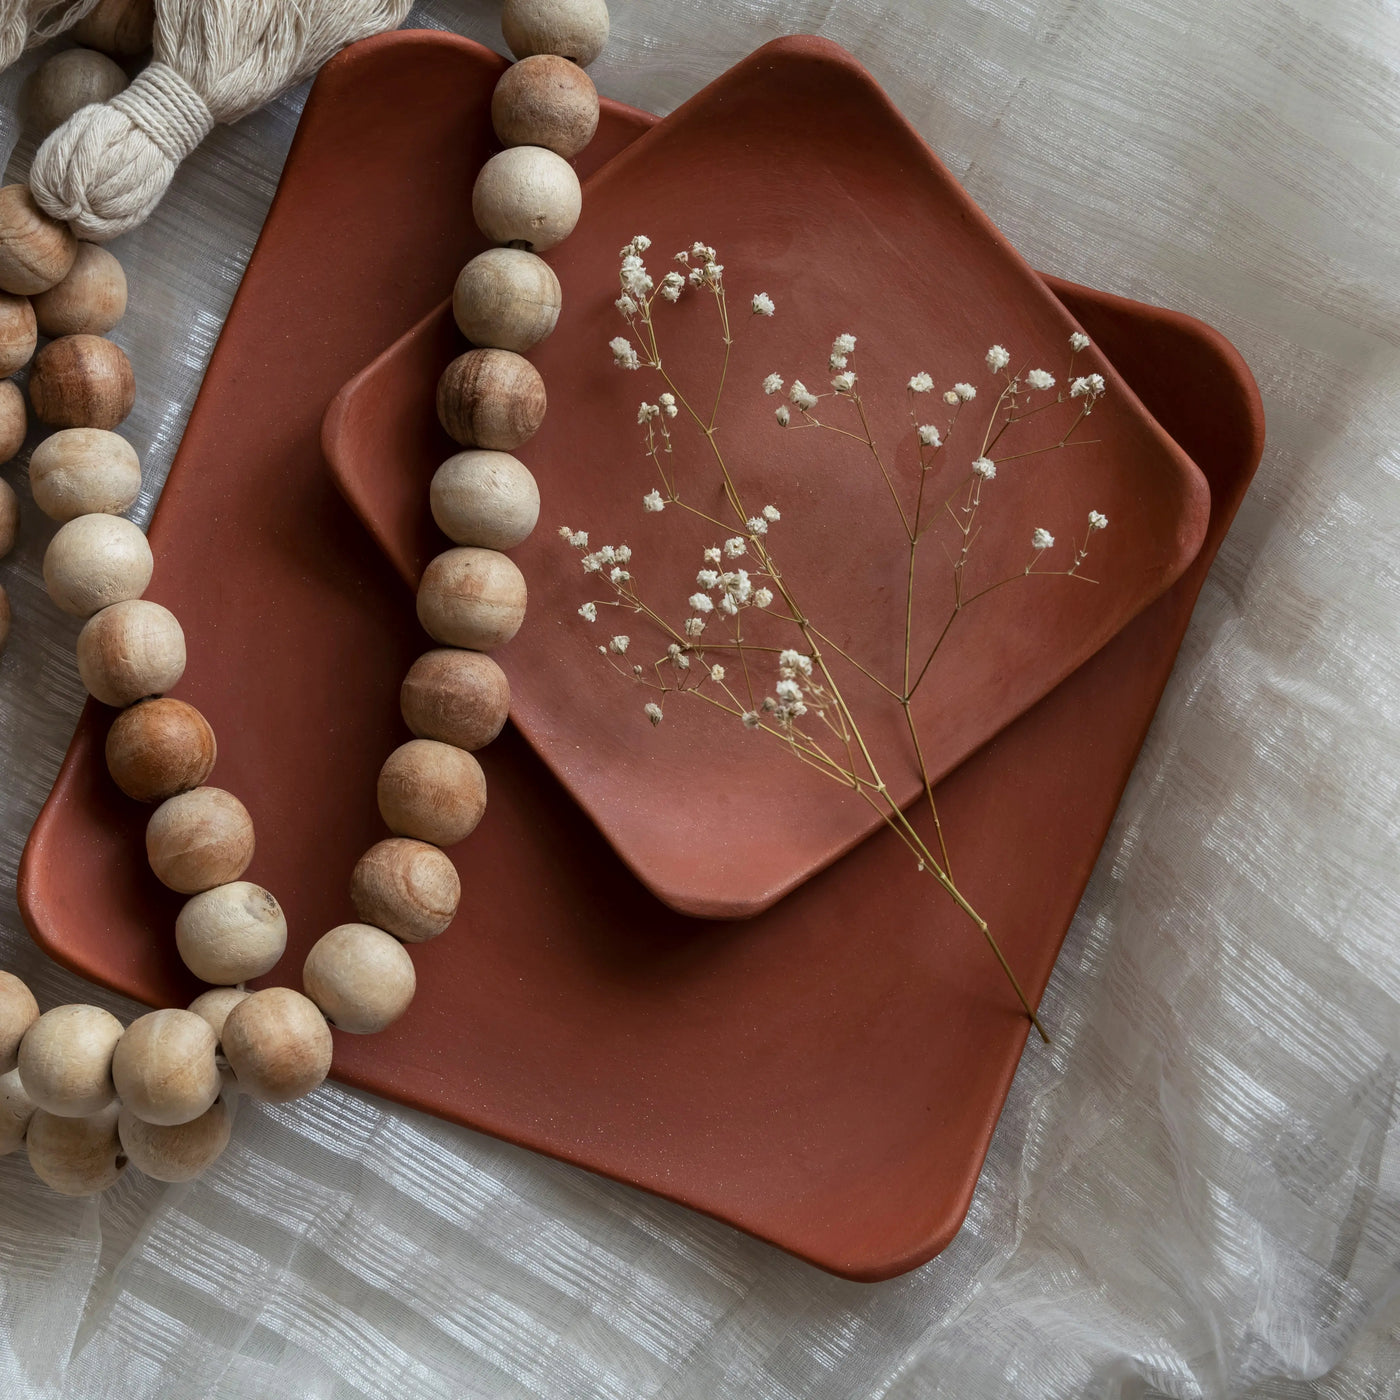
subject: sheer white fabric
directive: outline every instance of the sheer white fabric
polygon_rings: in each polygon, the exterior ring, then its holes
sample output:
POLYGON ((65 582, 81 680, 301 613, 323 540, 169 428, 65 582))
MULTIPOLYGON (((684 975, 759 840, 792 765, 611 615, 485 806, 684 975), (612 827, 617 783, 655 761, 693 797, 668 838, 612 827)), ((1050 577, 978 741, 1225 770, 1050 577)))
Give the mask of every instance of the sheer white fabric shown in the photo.
MULTIPOLYGON (((1048 993, 1057 1046, 1027 1051, 965 1229, 944 1256, 916 1274, 878 1287, 843 1284, 687 1212, 460 1130, 333 1088, 292 1109, 241 1108, 231 1151, 203 1182, 169 1190, 132 1173, 99 1204, 63 1200, 37 1186, 21 1156, 0 1160, 0 1394, 118 1397, 705 1397, 1368 1397, 1400 1393, 1400 919, 1400 140, 1400 10, 1392 0, 772 0, 616 0, 613 43, 594 71, 603 92, 664 112, 766 38, 792 31, 822 32, 856 52, 1035 266, 1206 317, 1239 344, 1263 386, 1271 438, 1261 472, 1207 585, 1179 664, 1048 993)), ((214 135, 184 169, 152 223, 120 244, 134 307, 121 329, 142 387, 130 430, 146 462, 149 510, 274 187, 300 96, 214 135)), ((0 669, 0 957, 30 979, 42 1000, 107 999, 37 956, 12 901, 17 859, 80 707, 70 623, 44 601, 38 569, 49 527, 28 509, 18 552, 0 571, 15 604, 16 633, 0 669)), ((414 19, 500 44, 495 3, 430 0, 414 19)), ((9 112, 30 55, 0 85, 9 112)))

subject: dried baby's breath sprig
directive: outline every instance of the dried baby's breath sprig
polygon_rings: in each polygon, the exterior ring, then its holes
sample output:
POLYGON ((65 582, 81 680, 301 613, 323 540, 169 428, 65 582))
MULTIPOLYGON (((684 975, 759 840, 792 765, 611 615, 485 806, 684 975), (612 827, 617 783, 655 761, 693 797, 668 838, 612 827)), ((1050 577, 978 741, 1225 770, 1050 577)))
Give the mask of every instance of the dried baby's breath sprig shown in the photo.
MULTIPOLYGON (((698 241, 673 256, 678 267, 655 280, 643 260, 651 241, 639 235, 620 251, 618 308, 630 332, 608 346, 618 368, 653 371, 665 386, 653 402, 643 401, 636 417, 659 482, 642 497, 643 513, 657 514, 673 506, 712 525, 722 542, 705 548, 679 618, 643 599, 632 576, 630 547, 606 544, 590 552, 588 533, 561 526, 559 533, 580 555, 582 569, 611 588, 612 598, 587 602, 577 610, 586 623, 596 623, 600 606, 613 606, 659 633, 664 649, 649 665, 621 663, 634 641, 622 632, 597 649, 614 669, 655 694, 642 708, 650 725, 660 725, 669 698, 697 699, 738 720, 742 729, 781 741, 800 763, 862 796, 979 929, 1042 1038, 1046 1034, 990 929, 956 883, 911 705, 957 618, 981 598, 1018 578, 1055 576, 1089 582, 1080 571, 1094 536, 1109 525, 1104 514, 1092 510, 1068 568, 1043 567, 1057 545, 1049 528, 1035 527, 1028 564, 989 584, 971 586, 969 564, 979 543, 1000 466, 1080 444, 1074 434, 1107 389, 1101 374, 1074 375, 1074 359, 1090 346, 1082 331, 1071 334, 1067 394, 1043 367, 1012 372, 1012 352, 998 342, 983 357, 997 395, 964 478, 942 504, 925 488, 979 386, 970 380, 955 382, 940 395, 949 412, 945 423, 920 422, 913 405, 936 390, 931 374, 919 370, 906 382, 919 465, 912 482, 896 478, 877 446, 852 362, 858 338, 847 331, 834 337, 826 364, 831 389, 820 394, 775 370, 760 383, 763 396, 787 395, 774 412, 778 427, 833 431, 870 452, 897 512, 908 546, 902 670, 883 678, 829 638, 799 604, 772 551, 783 515, 776 503, 748 509, 715 435, 733 341, 722 266, 713 247, 698 241), (901 709, 937 840, 927 842, 888 789, 827 657, 827 651, 870 681, 901 709), (725 355, 709 407, 677 385, 662 362, 655 312, 697 293, 712 298, 725 355), (927 654, 914 651, 915 564, 920 546, 937 526, 952 523, 952 547, 942 541, 953 575, 952 607, 927 654), (722 484, 729 520, 693 506, 677 489, 671 421, 680 418, 702 438, 722 484), (998 456, 998 444, 1014 424, 1060 406, 1074 415, 1058 438, 1036 449, 998 456), (792 646, 757 640, 756 623, 791 629, 792 646), (848 415, 851 426, 829 420, 830 413, 848 415)), ((777 307, 765 291, 750 298, 752 317, 771 319, 777 307)))

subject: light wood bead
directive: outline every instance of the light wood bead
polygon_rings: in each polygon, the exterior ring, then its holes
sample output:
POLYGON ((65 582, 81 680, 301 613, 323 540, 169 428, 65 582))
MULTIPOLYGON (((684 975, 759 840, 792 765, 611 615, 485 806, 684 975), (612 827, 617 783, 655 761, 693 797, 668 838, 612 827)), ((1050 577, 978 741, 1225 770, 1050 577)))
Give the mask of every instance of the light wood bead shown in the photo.
POLYGON ((182 909, 176 921, 176 944, 186 966, 200 980, 214 984, 233 984, 252 980, 270 971, 281 957, 287 942, 287 922, 281 906, 269 891, 249 881, 235 881, 195 895, 182 909))
POLYGON ((11 608, 6 590, 0 584, 0 654, 4 651, 10 633, 12 617, 11 608))
POLYGON ((28 415, 23 392, 12 379, 0 380, 0 463, 14 458, 24 443, 28 428, 28 415))
POLYGON ((402 745, 387 759, 378 778, 377 795, 380 814, 393 833, 446 848, 466 838, 477 826, 486 808, 486 781, 477 760, 467 752, 433 740, 414 739, 402 745))
POLYGON ((236 1076, 241 1090, 262 1101, 277 1103, 290 1101, 313 1091, 325 1078, 331 1066, 333 1047, 332 1035, 323 1015, 310 999, 288 988, 276 987, 257 991, 231 1009, 223 1026, 222 1048, 236 1076))
POLYGON ((29 1122, 35 1110, 35 1105, 24 1088, 17 1070, 13 1069, 0 1077, 0 1156, 11 1154, 23 1144, 29 1122))
POLYGON ((58 53, 39 66, 26 82, 21 97, 26 124, 38 140, 43 139, 82 107, 96 103, 104 103, 128 87, 128 79, 122 68, 106 55, 91 49, 78 47, 58 53))
POLYGON ((80 631, 77 642, 77 666, 85 687, 101 703, 120 708, 171 689, 182 676, 186 661, 184 635, 175 616, 162 606, 142 599, 113 604, 92 616, 80 631))
POLYGON ((72 428, 53 433, 37 446, 31 456, 29 471, 31 491, 42 512, 61 524, 85 514, 123 514, 138 498, 141 486, 141 464, 135 449, 126 439, 111 431, 93 428, 72 428))
POLYGON ((135 380, 127 355, 115 343, 98 335, 76 334, 50 341, 35 358, 29 381, 30 400, 37 418, 51 427, 69 428, 80 427, 114 429, 129 415, 135 400, 135 380))
POLYGON ((0 558, 4 558, 13 548, 18 531, 19 521, 19 506, 16 494, 8 482, 0 477, 0 558))
POLYGON ((518 60, 539 54, 556 54, 585 67, 597 57, 606 44, 610 29, 609 13, 604 0, 505 0, 502 15, 502 29, 507 45, 518 60))
POLYGON ((475 449, 453 455, 435 472, 430 489, 430 504, 435 523, 455 544, 506 550, 523 542, 535 528, 540 506, 538 486, 532 474, 518 459, 505 452, 475 449))
POLYGON ((46 290, 66 276, 76 257, 77 241, 67 224, 51 218, 39 208, 25 183, 0 187, 0 290, 28 297, 46 290))
POLYGON ((460 445, 508 451, 522 445, 537 431, 545 416, 547 399, 543 381, 535 367, 519 355, 506 350, 476 349, 457 357, 442 374, 437 389, 437 412, 443 428, 460 445))
POLYGON ((125 315, 128 296, 127 281, 120 262, 107 249, 88 242, 79 242, 75 263, 63 280, 34 299, 33 308, 39 330, 48 338, 84 334, 104 337, 125 315))
POLYGON ((420 656, 407 674, 400 691, 401 714, 415 737, 435 739, 469 751, 479 750, 498 736, 508 716, 510 699, 509 681, 497 663, 484 653, 453 648, 439 648, 420 656))
POLYGON ((37 344, 38 328, 34 306, 27 297, 0 291, 0 376, 11 376, 30 362, 37 344))
POLYGON ((206 1112, 218 1096, 222 1083, 215 1059, 217 1041, 211 1026, 201 1017, 184 1009, 160 1009, 138 1018, 127 1028, 112 1057, 113 1082, 124 1107, 146 1122, 173 1127, 190 1121, 206 1112))
POLYGON ((338 926, 321 937, 308 953, 303 970, 303 982, 307 995, 316 1003, 332 1026, 354 1034, 374 1034, 386 1028, 405 1013, 417 989, 414 963, 401 943, 383 930, 362 922, 338 926))
POLYGON ((540 254, 566 239, 577 224, 582 208, 582 194, 577 174, 565 159, 539 146, 515 146, 494 155, 481 168, 473 190, 472 211, 479 230, 494 243, 514 245, 540 254))
POLYGON ((226 1148, 231 1136, 232 1117, 227 1101, 220 1096, 200 1117, 179 1125, 165 1126, 147 1123, 124 1106, 118 1118, 118 1134, 123 1149, 131 1164, 145 1175, 162 1182, 175 1183, 191 1181, 213 1164, 226 1148))
POLYGON ((120 1106, 113 1102, 94 1113, 81 1117, 55 1115, 40 1108, 31 1116, 26 1135, 26 1144, 30 1165, 35 1174, 52 1189, 66 1196, 86 1196, 100 1193, 115 1184, 125 1170, 128 1160, 119 1140, 117 1129, 120 1106))
POLYGON ((108 1011, 92 1005, 73 1004, 56 1007, 40 1016, 28 1030, 19 1048, 18 1069, 26 1091, 40 1109, 64 1117, 80 1117, 98 1112, 112 1101, 115 1093, 111 1071, 113 1053, 124 1032, 120 1021, 108 1011))
POLYGON ((562 301, 561 287, 552 268, 535 254, 515 248, 491 248, 471 260, 458 275, 453 294, 454 319, 465 338, 477 347, 501 349, 523 353, 548 336, 556 327, 562 301))
POLYGON ((146 830, 146 845, 149 863, 159 879, 170 888, 183 893, 194 894, 237 881, 251 862, 255 848, 254 826, 245 806, 232 794, 218 787, 204 786, 168 799, 153 813, 146 830))
POLYGON ((64 612, 85 618, 113 604, 140 598, 151 581, 155 562, 146 537, 139 527, 119 515, 89 514, 77 517, 62 526, 53 537, 43 559, 43 577, 51 599, 64 612))
POLYGON ((114 782, 128 796, 140 802, 157 803, 204 784, 214 769, 218 748, 213 729, 195 707, 177 699, 165 697, 141 702, 119 715, 109 729, 105 751, 107 765, 114 782))
POLYGON ((423 943, 444 931, 455 916, 461 895, 460 879, 452 862, 439 848, 423 842, 396 837, 380 841, 360 858, 352 875, 351 898, 359 918, 406 942, 423 943))
POLYGON ((75 24, 70 32, 76 42, 118 57, 133 57, 146 51, 152 44, 155 15, 154 0, 99 0, 98 4, 86 17, 75 24))
POLYGON ((39 1009, 35 999, 25 983, 12 974, 0 970, 0 1074, 6 1074, 15 1069, 17 1063, 19 1047, 26 1033, 39 1018, 39 1009))
POLYGON ((233 1008, 248 997, 250 993, 238 987, 215 987, 203 993, 192 1002, 188 1009, 206 1020, 213 1030, 217 1040, 222 1041, 225 1022, 233 1008))
POLYGON ((491 109, 494 130, 501 143, 508 147, 531 145, 545 148, 568 160, 579 154, 593 138, 599 121, 599 97, 595 86, 584 70, 574 62, 553 54, 539 53, 517 62, 501 76, 493 93, 491 109))
POLYGON ((429 563, 420 582, 417 598, 417 613, 422 626, 436 641, 451 646, 485 651, 511 640, 524 620, 528 594, 522 573, 506 555, 490 550, 462 546, 442 553, 429 563))

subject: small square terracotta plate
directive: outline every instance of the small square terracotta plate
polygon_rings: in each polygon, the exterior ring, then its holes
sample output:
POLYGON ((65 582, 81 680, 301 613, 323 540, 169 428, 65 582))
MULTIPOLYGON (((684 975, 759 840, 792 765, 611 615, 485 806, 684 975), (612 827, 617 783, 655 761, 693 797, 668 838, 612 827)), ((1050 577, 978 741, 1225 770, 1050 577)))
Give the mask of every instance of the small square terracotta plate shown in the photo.
MULTIPOLYGON (((654 240, 647 259, 657 280, 697 238, 718 249, 736 332, 717 437, 749 513, 772 501, 783 514, 768 536, 791 590, 834 643, 891 687, 901 686, 907 548, 901 522, 867 447, 832 433, 780 428, 760 384, 771 371, 826 390, 833 338, 848 331, 859 340, 852 362, 904 507, 912 513, 919 465, 910 407, 947 439, 927 492, 938 503, 969 478, 1001 386, 982 358, 993 342, 1010 347, 1016 368, 1046 367, 1064 383, 1074 322, 851 56, 821 39, 795 37, 767 44, 650 131, 589 181, 579 228, 548 256, 563 286, 565 314, 555 334, 531 352, 550 394, 545 427, 518 452, 538 477, 545 504, 540 529, 514 553, 531 589, 527 622, 500 658, 512 682, 512 719, 636 875, 676 911, 709 918, 745 918, 766 909, 881 825, 868 802, 796 762, 783 746, 696 701, 672 699, 657 730, 642 715, 653 693, 612 673, 596 651, 615 632, 632 638, 625 662, 650 669, 669 639, 634 615, 605 607, 592 627, 576 615, 581 603, 610 597, 555 533, 561 523, 634 550, 629 568, 646 598, 680 629, 705 549, 744 527, 724 498, 704 435, 681 414, 670 464, 685 496, 726 528, 640 507, 658 478, 643 454, 636 407, 666 389, 656 374, 616 369, 607 345, 627 330, 616 308, 619 248, 638 232, 654 240), (942 393, 959 380, 978 387, 951 431, 942 393), (932 375, 937 392, 910 396, 904 386, 920 370, 932 375), (778 304, 773 318, 751 315, 749 300, 762 290, 778 304)), ((987 488, 964 590, 968 597, 1027 565, 1034 528, 1046 526, 1059 542, 1037 568, 1065 569, 1094 509, 1109 516, 1083 580, 1035 576, 989 592, 957 616, 912 706, 935 782, 1060 682, 1173 582, 1199 550, 1210 505, 1202 474, 1099 353, 1076 359, 1075 373, 1102 372, 1110 389, 1065 449, 1013 462, 1010 458, 1061 439, 1081 407, 1070 400, 1019 423, 994 448, 1003 465, 987 488)), ((352 504, 371 521, 422 513, 421 482, 403 467, 405 445, 432 434, 434 378, 411 343, 400 343, 348 388, 327 423, 325 449, 352 504)), ((716 308, 708 294, 690 292, 658 313, 666 369, 707 415, 723 356, 716 308)), ((921 792, 901 709, 866 676, 837 657, 833 669, 900 806, 921 792)), ((951 616, 953 536, 935 507, 935 526, 921 547, 912 649, 915 672, 951 616)), ((777 648, 801 643, 795 628, 749 611, 745 637, 777 648)), ((850 405, 823 401, 819 416, 848 430, 858 426, 850 405)), ((758 676, 756 695, 771 694, 777 673, 758 676)))

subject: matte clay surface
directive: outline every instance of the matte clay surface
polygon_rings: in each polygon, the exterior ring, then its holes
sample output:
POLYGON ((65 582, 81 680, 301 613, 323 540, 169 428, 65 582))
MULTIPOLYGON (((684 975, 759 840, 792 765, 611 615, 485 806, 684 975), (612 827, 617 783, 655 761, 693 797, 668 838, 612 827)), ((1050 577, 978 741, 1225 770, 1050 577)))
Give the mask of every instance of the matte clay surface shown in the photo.
MULTIPOLYGON (((336 1078, 635 1184, 708 1212, 841 1274, 878 1279, 918 1265, 944 1246, 960 1224, 1028 1029, 988 954, 893 841, 879 835, 751 924, 706 924, 676 916, 648 895, 511 728, 481 755, 492 802, 480 828, 454 855, 472 902, 443 936, 413 950, 420 992, 404 1020, 370 1040, 336 1033, 336 1078)), ((497 59, 454 37, 403 34, 363 44, 327 66, 309 102, 281 191, 222 337, 153 528, 159 596, 189 623, 192 662, 178 694, 204 708, 225 740, 214 779, 248 802, 261 838, 249 878, 274 889, 290 920, 289 951, 272 979, 291 980, 313 941, 352 917, 348 875, 361 852, 384 834, 372 802, 379 762, 406 736, 396 712, 400 675, 423 646, 410 597, 333 492, 315 444, 321 410, 339 383, 440 298, 472 247, 465 213, 497 59), (377 289, 360 302, 342 297, 345 285, 377 289)), ((1210 477, 1214 508, 1203 552, 1176 586, 1079 671, 939 786, 956 859, 1034 994, 1043 988, 1164 684, 1200 584, 1257 462, 1263 428, 1252 380, 1227 342, 1192 320, 1052 281, 1051 286, 1210 477)), ((173 947, 179 898, 161 889, 144 863, 144 809, 116 792, 101 761, 110 712, 91 704, 24 856, 19 897, 30 928, 49 953, 85 976, 153 1005, 185 1005, 197 991, 173 947)), ((422 514, 438 444, 420 441, 391 468, 413 472, 422 514)), ((651 120, 609 107, 601 140, 621 144, 651 120)))
MULTIPOLYGON (((848 53, 805 36, 769 43, 689 102, 590 183, 581 223, 549 259, 562 283, 566 322, 530 353, 549 386, 550 413, 522 453, 542 486, 541 528, 513 553, 530 582, 531 610, 502 663, 512 682, 512 719, 641 880, 679 913, 744 918, 764 909, 881 825, 873 806, 704 703, 671 698, 659 729, 647 725, 641 706, 656 695, 614 674, 596 650, 615 631, 631 635, 626 661, 650 669, 670 639, 633 614, 604 607, 592 628, 576 616, 580 603, 614 596, 556 537, 559 524, 588 530, 593 544, 628 543, 643 597, 680 631, 703 555, 771 501, 783 511, 768 540, 799 605, 832 640, 825 655, 900 806, 918 798, 921 782, 899 704, 834 652, 844 649, 889 686, 901 686, 908 551, 901 521, 868 448, 844 435, 779 427, 760 383, 772 370, 825 391, 828 349, 840 332, 858 337, 853 359, 876 436, 906 508, 912 512, 919 468, 910 410, 944 430, 946 444, 927 485, 932 523, 917 567, 913 674, 943 631, 954 601, 950 564, 962 541, 937 505, 969 479, 1002 385, 982 359, 993 342, 1010 346, 1016 368, 1047 367, 1064 383, 1074 323, 848 53), (674 422, 671 468, 686 500, 726 526, 640 508, 659 478, 643 452, 636 405, 666 388, 653 373, 617 370, 606 344, 626 329, 616 309, 618 248, 640 231, 654 240, 646 258, 658 280, 697 236, 719 250, 736 331, 717 437, 746 509, 738 516, 725 500, 707 442, 685 412, 674 422), (951 431, 942 392, 964 379, 979 388, 951 431), (904 387, 916 371, 930 372, 938 391, 913 397, 904 387), (761 289, 778 303, 773 319, 753 316, 748 302, 761 289), (819 162, 794 157, 819 139, 819 162)), ((1198 549, 1209 507, 1201 475, 1094 350, 1076 357, 1075 372, 1104 371, 1110 390, 1066 450, 1003 465, 987 487, 964 592, 983 595, 950 628, 912 706, 931 776, 938 779, 1080 664, 1176 578, 1198 549), (1027 567, 1034 528, 1048 526, 1059 544, 1037 567, 1065 570, 1092 508, 1109 516, 1081 579, 1034 578, 991 589, 1027 567)), ((683 396, 709 413, 724 362, 713 298, 691 292, 657 312, 666 368, 683 396)), ((392 469, 393 443, 331 419, 327 453, 364 514, 420 511, 418 481, 392 469)), ((363 386, 372 413, 391 397, 422 413, 437 374, 406 349, 379 362, 363 386)), ((1003 459, 1058 442, 1080 413, 1071 401, 1006 432, 993 453, 1003 459)), ((796 628, 752 610, 743 623, 748 641, 777 648, 801 642, 796 628)), ((859 432, 852 406, 828 399, 816 410, 823 420, 859 432)), ((771 666, 755 676, 756 696, 770 694, 778 677, 771 666)), ((705 636, 730 635, 715 613, 705 636)))

